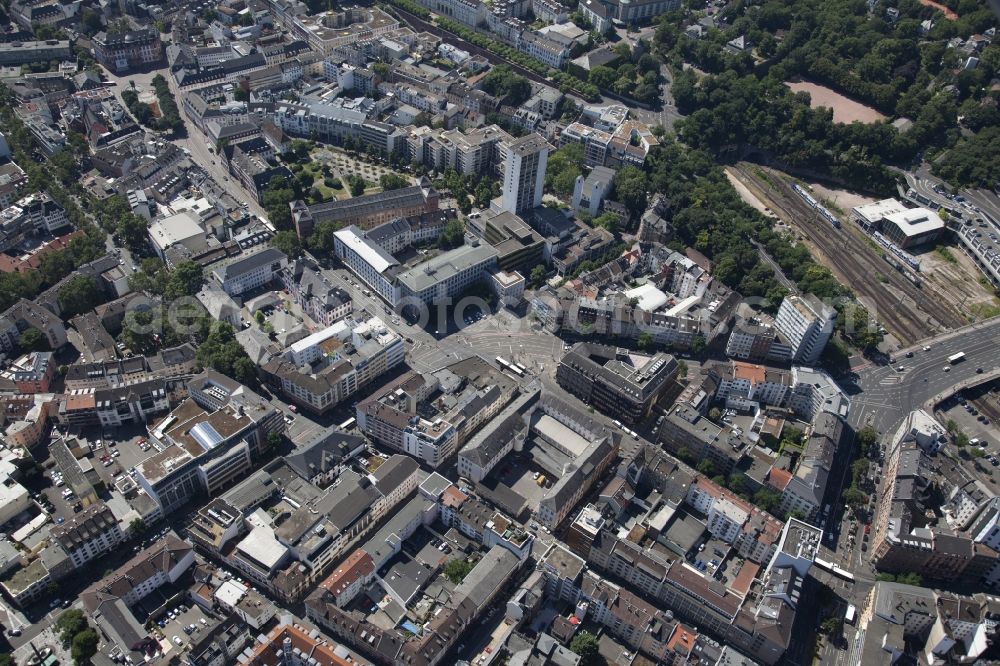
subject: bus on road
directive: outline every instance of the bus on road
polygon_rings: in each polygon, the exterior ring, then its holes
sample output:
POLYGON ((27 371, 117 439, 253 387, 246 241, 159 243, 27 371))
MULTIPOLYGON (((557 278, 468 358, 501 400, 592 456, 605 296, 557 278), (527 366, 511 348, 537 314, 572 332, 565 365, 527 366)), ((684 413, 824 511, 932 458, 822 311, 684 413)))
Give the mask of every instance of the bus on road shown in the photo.
POLYGON ((965 352, 959 352, 948 357, 948 362, 951 364, 955 364, 965 359, 965 352))
POLYGON ((845 615, 845 622, 848 624, 853 625, 855 621, 856 617, 856 607, 852 604, 848 604, 845 615))

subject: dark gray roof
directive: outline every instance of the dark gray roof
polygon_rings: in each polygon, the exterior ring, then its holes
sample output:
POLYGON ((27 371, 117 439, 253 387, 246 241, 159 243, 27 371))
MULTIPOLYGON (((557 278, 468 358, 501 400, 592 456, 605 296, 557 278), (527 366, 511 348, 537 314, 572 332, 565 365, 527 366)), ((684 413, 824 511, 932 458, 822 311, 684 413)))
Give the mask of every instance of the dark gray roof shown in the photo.
POLYGON ((343 462, 352 451, 364 446, 365 438, 341 431, 337 428, 331 427, 320 432, 308 442, 297 448, 291 453, 285 456, 285 462, 298 474, 303 478, 308 480, 343 462))
POLYGON ((276 261, 287 260, 287 255, 280 251, 274 248, 267 248, 261 251, 228 265, 217 269, 216 272, 222 280, 227 280, 256 269, 257 268, 276 261))
POLYGON ((499 545, 495 545, 478 563, 454 591, 453 600, 467 599, 480 609, 489 602, 492 596, 497 590, 510 576, 520 563, 517 557, 507 549, 499 545))
POLYGON ((418 185, 394 190, 390 190, 370 195, 365 195, 341 201, 332 201, 309 206, 309 213, 317 223, 330 220, 339 220, 346 219, 366 211, 384 208, 402 207, 416 205, 425 201, 424 189, 418 185))
POLYGON ((327 513, 328 518, 335 527, 342 531, 347 529, 370 509, 380 495, 379 491, 374 487, 366 477, 361 477, 356 484, 343 483, 336 487, 330 494, 331 498, 336 498, 336 503, 327 513))
POLYGON ((375 486, 383 495, 387 495, 402 484, 409 477, 416 472, 419 467, 416 461, 408 456, 396 454, 392 456, 381 465, 372 475, 375 479, 375 486))

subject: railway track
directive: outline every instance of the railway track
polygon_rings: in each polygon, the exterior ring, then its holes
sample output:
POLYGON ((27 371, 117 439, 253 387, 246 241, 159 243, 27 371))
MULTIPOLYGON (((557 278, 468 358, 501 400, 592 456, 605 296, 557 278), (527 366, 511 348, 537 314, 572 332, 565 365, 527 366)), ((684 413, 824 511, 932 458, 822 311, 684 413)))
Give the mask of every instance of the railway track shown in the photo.
POLYGON ((863 239, 859 238, 845 223, 843 229, 836 229, 800 198, 784 179, 770 171, 764 170, 770 182, 766 182, 756 172, 740 163, 735 168, 748 188, 782 218, 801 232, 826 258, 829 266, 842 282, 848 285, 867 303, 873 304, 877 310, 876 315, 899 340, 906 344, 967 323, 957 311, 933 300, 876 255, 863 239), (875 279, 876 275, 884 276, 881 282, 875 279), (886 287, 891 286, 895 293, 886 287))

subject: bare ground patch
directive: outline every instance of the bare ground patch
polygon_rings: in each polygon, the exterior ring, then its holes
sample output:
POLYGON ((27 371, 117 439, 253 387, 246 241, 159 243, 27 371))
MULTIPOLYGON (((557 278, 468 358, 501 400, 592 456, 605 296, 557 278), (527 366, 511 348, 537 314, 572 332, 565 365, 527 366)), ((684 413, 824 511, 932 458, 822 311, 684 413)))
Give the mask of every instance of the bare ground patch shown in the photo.
POLYGON ((810 182, 813 196, 836 214, 843 216, 844 220, 850 217, 852 208, 876 202, 878 198, 849 190, 833 188, 819 183, 810 182))
POLYGON ((833 89, 808 81, 785 82, 785 85, 795 92, 808 92, 811 98, 810 104, 811 108, 827 107, 833 109, 833 121, 840 123, 849 123, 857 121, 865 123, 873 123, 883 120, 885 116, 872 107, 851 99, 833 89))
POLYGON ((935 250, 928 250, 917 256, 921 262, 921 272, 925 281, 924 288, 936 292, 939 298, 952 302, 972 321, 995 315, 1000 311, 1000 301, 992 289, 982 283, 982 274, 973 262, 959 249, 950 245, 944 245, 935 250))

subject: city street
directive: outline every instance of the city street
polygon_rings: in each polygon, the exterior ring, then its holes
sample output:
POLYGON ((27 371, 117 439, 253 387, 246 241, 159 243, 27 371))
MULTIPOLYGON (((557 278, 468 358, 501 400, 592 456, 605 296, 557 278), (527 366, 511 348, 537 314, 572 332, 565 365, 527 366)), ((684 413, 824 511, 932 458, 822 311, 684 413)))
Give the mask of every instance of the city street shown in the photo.
POLYGON ((882 433, 890 433, 910 411, 921 408, 924 403, 936 396, 947 397, 952 386, 977 377, 977 368, 984 368, 984 381, 991 372, 998 369, 998 350, 1000 346, 1000 318, 994 318, 983 323, 970 326, 919 343, 910 348, 896 352, 895 363, 879 366, 870 366, 861 370, 855 384, 843 384, 843 388, 852 396, 849 421, 856 429, 869 424, 882 433), (960 351, 966 354, 965 360, 952 366, 946 358, 960 351), (913 358, 905 358, 906 351, 913 351, 913 358), (921 349, 926 345, 932 347, 928 352, 921 349))
MULTIPOLYGON (((939 206, 950 208, 956 206, 956 202, 946 196, 935 191, 934 187, 943 187, 950 192, 951 188, 947 183, 933 176, 925 165, 922 165, 913 172, 903 172, 908 185, 914 189, 920 195, 929 199, 939 206)), ((1000 225, 1000 199, 994 194, 984 189, 961 189, 958 194, 964 197, 984 214, 993 221, 994 225, 1000 225)))
POLYGON ((670 90, 672 83, 671 73, 668 67, 664 65, 660 70, 662 80, 661 87, 661 106, 659 111, 655 110, 634 109, 630 110, 639 120, 651 126, 660 125, 667 131, 673 131, 674 123, 683 116, 676 108, 670 90))

